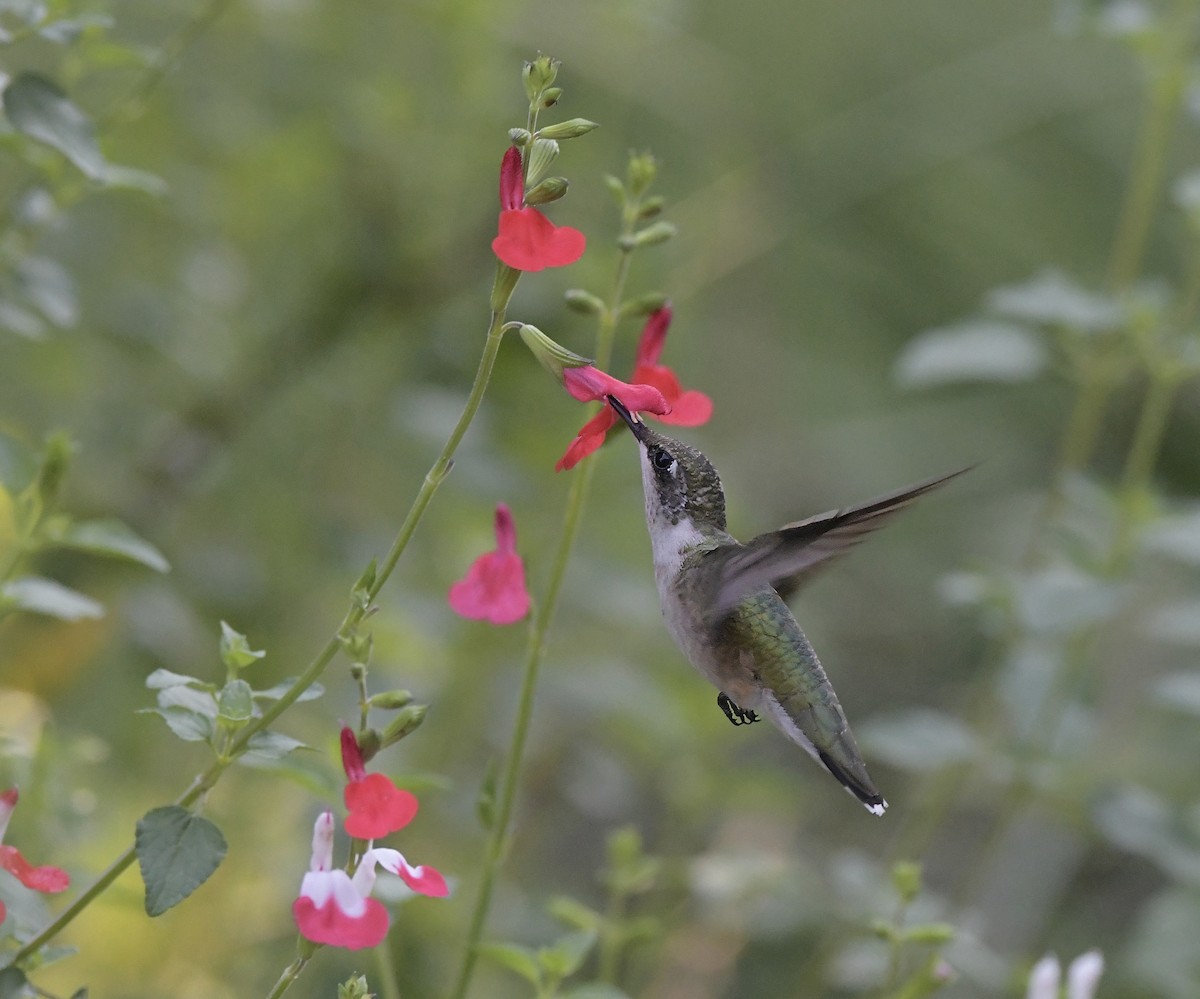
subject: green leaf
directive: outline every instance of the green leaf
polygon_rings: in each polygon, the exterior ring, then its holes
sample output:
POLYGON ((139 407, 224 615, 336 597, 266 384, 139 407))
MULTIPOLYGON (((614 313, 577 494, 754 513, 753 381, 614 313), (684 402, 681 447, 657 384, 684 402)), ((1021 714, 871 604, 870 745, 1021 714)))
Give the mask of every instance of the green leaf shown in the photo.
POLYGON ((218 721, 226 726, 239 727, 247 723, 253 716, 253 699, 251 687, 243 680, 235 679, 228 682, 221 690, 217 697, 218 721))
POLYGON ((17 609, 70 621, 99 618, 104 616, 103 606, 93 599, 54 581, 39 577, 25 577, 9 582, 0 588, 0 606, 8 605, 17 609))
POLYGON ((60 152, 91 180, 102 181, 106 175, 107 164, 100 150, 91 120, 50 80, 36 73, 24 72, 12 80, 5 89, 3 97, 4 110, 10 122, 17 131, 60 152))
POLYGON ((126 559, 160 572, 169 572, 169 563, 157 548, 139 536, 123 523, 113 518, 73 523, 54 543, 59 546, 107 557, 126 559))
MULTIPOLYGON (((266 700, 278 700, 291 690, 297 678, 288 678, 268 689, 252 691, 254 698, 266 700)), ((296 699, 296 703, 313 700, 322 697, 325 691, 322 685, 315 683, 309 687, 296 699)))
POLYGON ((548 910, 553 917, 566 925, 582 930, 597 930, 604 921, 604 916, 574 899, 567 896, 556 896, 548 903, 548 910))
POLYGON ((215 690, 213 686, 195 677, 175 673, 166 669, 160 668, 153 671, 145 680, 146 687, 153 689, 164 689, 175 686, 191 686, 208 690, 215 690))
POLYGON ((894 371, 897 382, 907 388, 922 388, 959 382, 987 381, 1013 383, 1031 380, 1043 371, 1048 361, 1048 354, 1040 339, 1026 327, 993 320, 978 320, 957 325, 925 331, 909 341, 897 359, 894 371))
POLYGON ((215 871, 227 852, 227 845, 220 831, 212 822, 181 807, 173 805, 152 809, 137 824, 135 845, 145 889, 145 909, 148 915, 157 916, 185 899, 215 871))
POLYGON ((148 714, 155 714, 161 717, 177 737, 185 741, 210 741, 215 730, 212 719, 207 715, 181 707, 156 707, 139 709, 137 713, 148 714))
POLYGON ((1161 519, 1146 528, 1141 539, 1142 546, 1147 550, 1186 564, 1200 566, 1200 508, 1186 513, 1161 519))
POLYGON ((538 961, 547 974, 559 980, 567 978, 579 969, 596 943, 598 933, 594 930, 582 930, 566 934, 557 940, 552 947, 539 949, 537 957, 538 961))
POLYGON ((246 667, 265 656, 265 651, 250 649, 246 636, 238 632, 225 622, 221 621, 220 655, 223 663, 230 669, 241 669, 246 667))
POLYGON ((1163 676, 1156 681, 1152 689, 1155 700, 1163 706, 1194 715, 1200 716, 1200 671, 1180 671, 1163 676))
POLYGON ((478 948, 478 952, 481 956, 489 958, 535 985, 540 985, 542 973, 533 951, 520 945, 499 943, 483 943, 478 948))
POLYGON ((239 758, 239 762, 250 766, 269 767, 296 750, 312 748, 306 744, 289 736, 267 730, 256 733, 248 742, 246 752, 239 758))
POLYGON ((932 772, 947 766, 969 761, 977 757, 980 748, 972 731, 950 716, 927 709, 915 709, 886 717, 869 719, 860 728, 860 740, 869 752, 902 769, 918 772, 932 772))
POLYGON ((1083 332, 1102 332, 1118 328, 1123 322, 1122 310, 1114 298, 1089 291, 1058 271, 1044 270, 1026 282, 994 289, 986 298, 986 307, 1004 317, 1051 326, 1065 327, 1083 332))
POLYGON ((21 260, 15 269, 15 274, 18 284, 29 303, 36 307, 49 322, 61 328, 73 327, 78 320, 79 310, 75 282, 65 268, 56 261, 48 258, 28 256, 21 260))
POLYGON ((183 684, 175 684, 159 689, 156 699, 158 706, 162 708, 182 708, 203 715, 215 723, 218 713, 216 697, 213 691, 207 685, 183 684))
POLYGON ((35 999, 37 993, 29 983, 22 969, 10 966, 0 971, 0 999, 35 999))

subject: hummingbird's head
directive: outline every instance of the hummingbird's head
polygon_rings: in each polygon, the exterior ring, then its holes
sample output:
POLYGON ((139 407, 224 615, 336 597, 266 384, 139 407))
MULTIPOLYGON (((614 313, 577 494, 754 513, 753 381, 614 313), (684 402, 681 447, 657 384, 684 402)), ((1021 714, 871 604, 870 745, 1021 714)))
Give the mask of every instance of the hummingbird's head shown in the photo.
POLYGON ((608 402, 629 427, 640 446, 641 465, 648 521, 651 528, 656 524, 676 526, 686 519, 698 527, 709 526, 723 531, 726 527, 725 503, 723 491, 717 471, 703 453, 692 447, 652 430, 635 414, 631 413, 619 400, 609 395, 608 402))

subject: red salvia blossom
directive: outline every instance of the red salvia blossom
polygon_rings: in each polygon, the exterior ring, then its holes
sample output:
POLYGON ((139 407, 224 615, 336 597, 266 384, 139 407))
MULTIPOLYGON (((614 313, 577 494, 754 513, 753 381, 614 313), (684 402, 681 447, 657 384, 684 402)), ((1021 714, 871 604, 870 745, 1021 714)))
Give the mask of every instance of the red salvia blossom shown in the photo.
MULTIPOLYGON (((696 426, 707 422, 712 412, 712 400, 705 394, 695 390, 684 390, 672 369, 658 363, 673 313, 669 302, 650 315, 640 337, 632 381, 640 388, 652 387, 658 390, 668 405, 666 410, 635 406, 620 390, 607 391, 591 398, 600 398, 608 394, 614 395, 632 411, 637 409, 657 415, 662 422, 682 426, 696 426)), ((569 469, 602 445, 607 433, 619 420, 611 407, 606 406, 586 423, 557 464, 555 470, 569 469)), ((572 390, 569 384, 568 389, 577 398, 584 398, 572 390)))
POLYGON ((504 155, 500 176, 500 193, 501 211, 498 224, 498 234, 492 244, 493 250, 503 263, 520 271, 535 271, 572 264, 582 256, 586 246, 585 236, 578 229, 556 226, 536 208, 524 206, 523 169, 520 150, 511 146, 504 155))
POLYGON ((472 563, 465 577, 454 584, 449 591, 448 600, 452 609, 461 616, 476 620, 485 620, 498 625, 513 623, 527 616, 530 606, 530 597, 526 586, 523 562, 515 550, 516 538, 515 526, 509 507, 498 503, 495 515, 496 549, 480 556, 472 563))
MULTIPOLYGON (((0 867, 14 876, 26 887, 42 893, 58 893, 69 887, 69 875, 61 868, 50 866, 34 866, 27 861, 16 847, 0 844, 0 867)), ((2 839, 18 800, 18 789, 13 787, 0 794, 0 841, 2 839)), ((0 901, 0 923, 6 918, 7 909, 0 901)))
POLYGON ((353 731, 348 727, 342 727, 341 738, 343 764, 348 780, 343 799, 349 814, 344 822, 347 833, 357 839, 373 840, 403 828, 412 821, 418 810, 418 800, 410 792, 396 787, 390 779, 379 773, 366 774, 359 744, 353 731))

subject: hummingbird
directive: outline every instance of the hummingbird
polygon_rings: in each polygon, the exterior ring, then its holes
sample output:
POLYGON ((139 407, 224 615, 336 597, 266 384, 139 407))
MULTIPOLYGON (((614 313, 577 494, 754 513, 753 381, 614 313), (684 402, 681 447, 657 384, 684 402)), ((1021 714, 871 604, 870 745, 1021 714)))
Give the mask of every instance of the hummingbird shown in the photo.
POLYGON ((652 546, 656 583, 665 622, 673 640, 693 666, 718 689, 717 705, 733 725, 753 724, 765 716, 787 737, 803 748, 873 814, 882 816, 888 804, 872 781, 837 696, 810 642, 785 602, 830 559, 844 552, 912 501, 967 470, 961 469, 850 507, 825 512, 760 535, 742 544, 726 530, 725 498, 717 471, 702 452, 651 429, 611 394, 608 402, 626 423, 639 444, 647 524, 652 546))

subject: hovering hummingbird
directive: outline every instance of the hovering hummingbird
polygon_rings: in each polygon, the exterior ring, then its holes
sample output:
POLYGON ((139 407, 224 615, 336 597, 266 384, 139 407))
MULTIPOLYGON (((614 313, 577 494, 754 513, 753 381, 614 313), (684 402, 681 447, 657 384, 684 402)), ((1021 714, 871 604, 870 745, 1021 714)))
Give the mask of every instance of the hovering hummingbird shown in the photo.
POLYGON ((763 715, 815 759, 873 814, 882 815, 888 806, 869 775, 836 694, 813 649, 785 601, 827 561, 856 543, 910 502, 968 469, 931 479, 855 506, 826 512, 758 536, 743 545, 727 532, 724 493, 716 470, 701 451, 654 431, 610 394, 609 403, 629 427, 639 444, 646 513, 661 607, 670 635, 694 667, 718 688, 717 704, 734 725, 754 723, 763 715))

